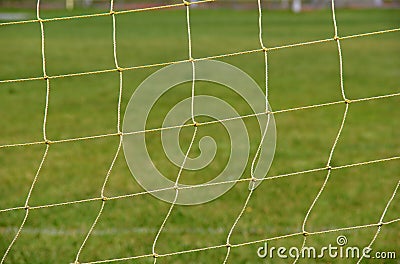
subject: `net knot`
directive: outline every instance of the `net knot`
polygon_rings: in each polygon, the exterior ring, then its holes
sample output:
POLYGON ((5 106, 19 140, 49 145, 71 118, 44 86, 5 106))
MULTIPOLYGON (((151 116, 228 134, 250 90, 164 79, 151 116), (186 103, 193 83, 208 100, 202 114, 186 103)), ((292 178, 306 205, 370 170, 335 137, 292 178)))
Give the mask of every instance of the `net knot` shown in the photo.
POLYGON ((110 15, 115 15, 116 12, 114 10, 110 10, 109 14, 110 12, 110 15))
POLYGON ((24 208, 25 210, 29 210, 30 208, 29 204, 28 206, 27 204, 24 208))
POLYGON ((311 235, 306 231, 303 231, 303 236, 307 237, 307 236, 311 235))
POLYGON ((233 246, 228 242, 227 241, 226 246, 227 248, 231 248, 233 246))
POLYGON ((344 100, 346 104, 350 104, 352 101, 350 99, 346 99, 344 100))
POLYGON ((118 66, 117 69, 118 72, 121 72, 125 69, 118 66))
POLYGON ((263 52, 267 52, 269 49, 267 47, 263 46, 262 47, 263 52))
POLYGON ((339 36, 336 35, 332 38, 336 41, 340 40, 339 36))
POLYGON ((249 187, 249 191, 253 191, 255 188, 257 180, 253 175, 250 179, 249 187))
POLYGON ((108 200, 108 197, 104 196, 103 197, 102 195, 101 200, 104 202, 108 200))
POLYGON ((43 77, 44 80, 48 80, 49 78, 49 76, 45 75, 43 77))
POLYGON ((328 171, 333 169, 332 168, 330 165, 329 165, 327 165, 326 168, 328 171))
POLYGON ((153 254, 153 258, 158 258, 160 256, 158 254, 154 252, 153 254))
POLYGON ((194 122, 193 126, 195 127, 199 127, 200 125, 200 123, 194 122))
POLYGON ((383 226, 383 222, 381 220, 378 224, 378 228, 379 227, 383 226))
POLYGON ((49 145, 53 142, 51 141, 47 139, 46 139, 44 143, 47 145, 49 145))
POLYGON ((190 6, 191 2, 189 2, 185 0, 183 0, 183 4, 186 6, 190 6))

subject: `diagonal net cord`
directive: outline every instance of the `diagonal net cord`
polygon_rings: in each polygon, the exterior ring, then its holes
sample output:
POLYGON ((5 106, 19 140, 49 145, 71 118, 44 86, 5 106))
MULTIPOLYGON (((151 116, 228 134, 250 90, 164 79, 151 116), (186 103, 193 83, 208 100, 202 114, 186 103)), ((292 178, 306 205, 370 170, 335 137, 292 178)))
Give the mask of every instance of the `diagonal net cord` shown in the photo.
POLYGON ((122 143, 122 137, 121 135, 118 147, 110 166, 108 171, 107 172, 103 185, 101 189, 101 206, 97 215, 94 221, 84 239, 76 255, 76 256, 74 263, 76 264, 80 264, 79 259, 80 255, 88 240, 93 231, 103 212, 105 205, 105 203, 108 199, 104 194, 105 187, 108 181, 109 177, 114 165, 120 151, 122 143))
MULTIPOLYGON (((398 181, 398 182, 392 194, 392 195, 387 203, 379 220, 378 227, 378 228, 374 236, 368 246, 368 248, 372 249, 371 248, 372 246, 379 234, 383 225, 383 221, 384 217, 385 216, 390 205, 394 198, 395 197, 400 185, 400 181, 398 181)), ((358 264, 363 260, 364 256, 363 254, 356 263, 358 264)))
MULTIPOLYGON (((330 177, 332 169, 331 162, 335 149, 340 137, 345 124, 346 118, 348 113, 349 105, 351 102, 351 100, 347 99, 345 95, 344 85, 343 78, 343 61, 340 43, 340 39, 338 36, 338 29, 336 19, 335 9, 335 5, 334 0, 331 0, 332 19, 334 28, 334 40, 336 41, 337 45, 339 61, 340 86, 342 98, 345 103, 345 110, 343 114, 342 121, 331 149, 329 155, 326 167, 328 171, 324 181, 312 203, 307 212, 305 217, 303 221, 302 228, 303 236, 304 236, 302 245, 301 249, 302 251, 305 246, 308 234, 305 228, 308 219, 310 214, 326 186, 330 177)), ((300 256, 299 253, 293 263, 297 262, 300 256)))
MULTIPOLYGON (((186 4, 182 2, 182 3, 171 4, 165 5, 148 7, 133 9, 124 10, 118 11, 114 11, 115 14, 122 14, 142 12, 147 11, 151 11, 163 9, 182 7, 186 4)), ((93 18, 95 17, 108 16, 111 14, 108 12, 104 13, 99 13, 79 15, 60 17, 41 19, 43 22, 59 21, 77 19, 93 18)), ((14 21, 0 23, 0 26, 23 24, 39 22, 40 20, 40 19, 34 19, 30 20, 14 21)), ((201 1, 196 1, 196 4, 198 4, 210 2, 214 2, 216 0, 199 0, 201 1)))
MULTIPOLYGON (((103 200, 101 197, 94 197, 85 199, 69 201, 51 204, 38 205, 28 207, 32 210, 47 208, 70 205, 90 202, 103 200)), ((331 170, 335 170, 349 168, 351 167, 364 166, 377 163, 399 160, 400 156, 394 156, 394 157, 372 160, 349 164, 334 167, 336 166, 331 167, 331 170)), ((322 171, 326 170, 326 167, 319 167, 321 168, 316 168, 300 171, 282 174, 276 175, 261 179, 257 179, 257 181, 266 181, 289 177, 292 177, 310 173, 322 171)), ((172 187, 157 189, 149 191, 143 191, 134 193, 130 193, 116 196, 107 197, 107 200, 111 200, 131 198, 137 196, 160 192, 175 189, 172 187)), ((185 189, 198 188, 210 186, 215 185, 235 183, 242 182, 251 182, 253 178, 243 178, 236 180, 223 181, 216 183, 207 183, 195 185, 183 186, 179 189, 185 189)), ((17 210, 21 210, 25 209, 25 206, 20 206, 18 207, 8 208, 0 210, 0 213, 5 212, 17 210)))
MULTIPOLYGON (((368 228, 378 227, 383 225, 387 225, 395 223, 400 222, 400 218, 396 218, 389 221, 378 223, 374 223, 347 227, 343 227, 332 229, 310 232, 308 234, 309 236, 318 235, 336 232, 356 230, 368 228)), ((180 251, 175 251, 157 255, 158 258, 165 257, 174 256, 204 251, 225 248, 226 244, 216 245, 211 246, 180 251)), ((269 241, 279 240, 282 239, 304 235, 302 232, 298 232, 263 239, 245 242, 240 243, 236 244, 232 244, 232 248, 245 246, 252 245, 269 241)), ((146 254, 142 255, 110 259, 93 261, 81 263, 79 264, 89 264, 110 263, 123 261, 134 260, 153 256, 153 254, 146 254)))
MULTIPOLYGON (((51 204, 47 204, 34 206, 29 206, 30 210, 34 210, 39 209, 55 207, 97 201, 103 200, 101 197, 94 197, 80 200, 76 200, 51 204)), ((394 156, 394 157, 372 160, 349 164, 334 167, 336 166, 331 167, 331 170, 336 170, 360 166, 364 166, 377 163, 399 160, 400 156, 394 156)), ((319 167, 321 168, 316 168, 300 171, 282 174, 276 175, 261 179, 257 179, 257 181, 266 181, 278 179, 288 177, 292 177, 314 172, 317 172, 326 170, 326 167, 319 167)), ((137 196, 160 192, 175 189, 172 187, 166 187, 168 188, 154 189, 156 190, 138 192, 115 196, 108 197, 107 200, 112 200, 130 198, 137 196)), ((235 183, 242 182, 251 182, 253 178, 243 178, 236 180, 223 181, 216 183, 207 183, 195 185, 183 186, 179 189, 185 189, 198 188, 210 186, 215 185, 235 183)), ((0 213, 5 212, 17 210, 21 210, 25 209, 25 206, 15 207, 0 210, 0 213)))
POLYGON ((42 62, 43 78, 46 82, 46 92, 44 112, 42 131, 43 135, 43 140, 46 145, 45 150, 38 168, 36 172, 28 193, 25 202, 24 209, 26 210, 25 215, 21 224, 19 228, 11 242, 7 248, 0 262, 0 264, 3 264, 6 258, 12 247, 15 243, 21 233, 28 218, 30 209, 29 205, 29 201, 31 197, 32 192, 38 179, 39 175, 44 163, 48 153, 49 147, 51 142, 47 138, 46 132, 49 101, 50 86, 50 82, 46 72, 45 44, 44 26, 41 18, 40 17, 40 0, 37 1, 36 10, 37 20, 40 24, 41 36, 41 50, 42 62))
POLYGON ((226 241, 226 245, 227 249, 223 264, 227 263, 231 250, 232 246, 230 242, 230 239, 234 230, 245 211, 252 195, 255 189, 254 186, 257 180, 254 176, 254 167, 257 159, 259 155, 267 132, 271 114, 268 107, 268 58, 267 49, 263 43, 262 32, 262 11, 261 0, 258 0, 258 21, 259 37, 259 41, 260 45, 264 52, 265 72, 265 110, 267 114, 268 119, 266 125, 256 152, 251 164, 251 170, 250 168, 251 178, 249 190, 248 195, 240 212, 236 218, 228 233, 226 241))
POLYGON ((46 148, 38 168, 35 175, 32 183, 30 188, 25 202, 25 206, 24 208, 26 211, 24 218, 18 230, 13 239, 9 245, 0 262, 2 264, 3 264, 6 258, 12 247, 15 243, 21 232, 25 224, 29 214, 30 209, 29 205, 29 201, 31 196, 31 194, 36 183, 40 172, 48 153, 49 145, 46 145, 46 148))
POLYGON ((112 0, 110 2, 110 12, 109 12, 112 17, 112 30, 113 52, 115 66, 119 74, 119 90, 117 108, 117 133, 119 137, 119 143, 116 152, 109 168, 107 172, 102 186, 100 195, 101 199, 101 206, 97 215, 89 230, 84 239, 76 255, 74 263, 79 263, 79 259, 80 255, 88 240, 99 220, 104 210, 105 204, 108 199, 104 194, 105 188, 114 165, 119 154, 121 149, 122 144, 121 119, 121 112, 120 114, 123 83, 123 78, 122 71, 118 64, 117 53, 116 28, 116 21, 114 7, 114 1, 112 0))
POLYGON ((194 109, 195 84, 195 64, 192 55, 191 29, 190 22, 190 8, 191 2, 186 2, 188 1, 182 0, 186 8, 186 23, 187 27, 188 47, 188 51, 189 61, 191 62, 192 70, 191 96, 191 119, 193 123, 191 126, 194 126, 194 130, 191 141, 188 148, 183 161, 180 167, 175 183, 173 187, 175 190, 175 196, 173 201, 159 229, 154 239, 152 246, 152 255, 154 259, 153 263, 155 264, 159 255, 156 252, 156 245, 159 237, 174 207, 178 198, 179 192, 179 180, 181 176, 183 170, 188 156, 190 152, 196 136, 198 128, 198 125, 195 120, 194 109))
MULTIPOLYGON (((51 143, 51 144, 64 143, 78 141, 98 139, 108 137, 120 136, 120 133, 116 132, 115 133, 103 134, 89 136, 85 136, 72 138, 67 138, 48 141, 46 142, 45 140, 41 141, 21 143, 17 143, 0 145, 0 149, 2 148, 6 148, 37 145, 51 143)), ((275 114, 292 112, 302 110, 312 109, 346 103, 343 99, 338 101, 335 101, 310 105, 296 107, 272 111, 271 114, 275 114)), ((155 132, 192 126, 194 124, 185 124, 181 125, 154 128, 137 131, 127 132, 121 133, 124 135, 129 135, 147 133, 155 132)), ((228 118, 197 123, 197 125, 207 125, 211 124, 220 123, 262 115, 266 115, 264 111, 259 113, 254 113, 246 115, 232 117, 228 118)), ((353 99, 351 101, 351 103, 363 102, 394 97, 400 96, 400 93, 393 93, 389 94, 353 99)), ((268 50, 272 50, 269 47, 268 50)))
MULTIPOLYGON (((324 39, 314 40, 303 42, 295 43, 272 47, 268 48, 268 51, 273 51, 290 48, 312 45, 330 42, 337 40, 334 38, 324 39)), ((53 79, 71 77, 81 76, 114 72, 119 70, 115 68, 110 69, 95 70, 84 72, 68 73, 50 76, 48 76, 49 79, 53 79)), ((201 61, 242 55, 255 53, 265 51, 259 47, 258 49, 246 50, 234 52, 193 59, 195 61, 201 61)), ((185 62, 190 62, 190 58, 185 60, 181 60, 164 62, 159 62, 157 63, 119 68, 123 71, 128 70, 134 70, 147 68, 151 68, 170 65, 185 62)), ((363 37, 399 32, 400 28, 394 28, 392 29, 388 29, 376 31, 338 37, 339 40, 344 40, 363 37)), ((21 82, 39 80, 44 80, 46 79, 42 76, 38 77, 29 77, 14 79, 0 80, 0 83, 4 83, 21 82)), ((43 19, 42 22, 49 21, 43 19)), ((198 4, 202 2, 200 1, 195 3, 198 4)), ((118 12, 113 13, 118 15, 118 12)), ((4 24, 0 24, 0 26, 4 24)))

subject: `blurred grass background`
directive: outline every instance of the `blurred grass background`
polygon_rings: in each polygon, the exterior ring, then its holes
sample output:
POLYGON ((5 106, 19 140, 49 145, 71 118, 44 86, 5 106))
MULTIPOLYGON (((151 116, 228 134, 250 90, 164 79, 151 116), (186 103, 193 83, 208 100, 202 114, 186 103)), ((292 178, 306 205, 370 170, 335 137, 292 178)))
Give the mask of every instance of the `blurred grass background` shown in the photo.
MULTIPOLYGON (((312 231, 367 224, 377 222, 399 179, 400 165, 398 161, 381 163, 333 171, 327 186, 311 214, 306 229, 312 231)), ((269 102, 274 110, 340 100, 338 55, 335 42, 272 51, 269 55, 269 102)), ((118 72, 51 80, 51 89, 47 133, 52 140, 115 132, 118 89, 118 72)), ((118 143, 118 137, 105 138, 52 145, 30 200, 32 206, 97 197, 118 143)), ((282 235, 301 231, 301 224, 326 175, 324 171, 263 182, 255 192, 231 239, 232 244, 282 235)), ((81 262, 138 255, 151 253, 151 245, 170 205, 147 194, 130 198, 108 201, 101 217, 80 258, 81 262)), ((100 208, 100 201, 30 211, 23 231, 6 259, 6 263, 71 263, 100 208)), ((324 166, 341 121, 345 105, 340 105, 276 114, 277 144, 275 158, 268 176, 310 169, 324 166)), ((185 9, 175 9, 117 15, 117 42, 119 64, 123 67, 187 59, 187 43, 185 9)), ((53 75, 113 68, 111 16, 45 23, 47 74, 53 75)), ((345 126, 332 161, 334 166, 400 155, 400 149, 400 97, 351 104, 345 126)), ((197 206, 176 206, 173 211, 157 243, 158 254, 214 245, 224 244, 228 232, 248 195, 247 182, 237 184, 230 191, 215 201, 197 206)), ((399 92, 400 62, 399 32, 342 41, 345 88, 348 98, 353 99, 399 92)), ((192 8, 191 13, 193 54, 195 58, 259 48, 257 23, 258 13, 253 10, 200 9, 192 8)), ((0 83, 0 145, 42 140, 42 124, 45 95, 45 81, 0 83)), ((0 27, 0 80, 42 76, 39 23, 0 27)), ((264 42, 268 47, 333 37, 333 29, 330 11, 322 10, 294 14, 284 11, 265 11, 263 18, 264 42)), ((22 206, 44 150, 43 145, 0 149, 0 209, 22 206)), ((400 10, 353 10, 339 9, 337 15, 340 36, 399 27, 400 10)), ((183 173, 183 178, 192 176, 207 180, 224 167, 229 146, 228 138, 220 124, 200 128, 201 134, 213 136, 218 144, 218 154, 210 167, 195 173, 183 173)), ((106 187, 106 197, 143 191, 130 174, 121 151, 106 187)), ((346 234, 350 245, 367 246, 376 231, 376 227, 308 237, 308 244, 321 247, 334 242, 339 234, 346 234)), ((262 52, 220 59, 240 68, 254 78, 260 86, 264 86, 264 60, 262 52)), ((224 257, 226 248, 160 258, 157 263, 221 263, 224 257)), ((23 218, 25 210, 0 213, 0 252, 5 252, 23 218)), ((124 72, 122 115, 135 88, 158 67, 124 72)), ((384 227, 373 247, 377 250, 398 250, 400 246, 399 222, 384 227)), ((147 134, 152 157, 160 170, 176 176, 177 168, 168 162, 159 143, 160 133, 147 134)), ((173 90, 154 110, 152 124, 157 125, 166 111, 179 99, 190 96, 190 86, 183 85, 173 90)), ((199 84, 198 93, 211 94, 227 100, 242 114, 247 114, 248 108, 236 95, 209 85, 199 84)), ((230 263, 263 263, 256 253, 261 243, 232 249, 230 263)), ((252 158, 260 140, 255 119, 249 118, 244 120, 250 131, 252 158)), ((96 12, 96 10, 52 11, 43 10, 41 18, 96 12)), ((271 246, 301 246, 302 236, 270 242, 271 246)), ((400 199, 397 195, 384 220, 399 218, 400 199)), ((347 263, 348 260, 333 259, 299 260, 299 263, 347 263)), ((190 139, 192 131, 189 127, 181 132, 183 146, 190 139)), ((134 263, 152 263, 153 258, 142 258, 134 263)), ((194 156, 198 151, 198 138, 194 145, 194 156)), ((274 259, 272 263, 285 263, 289 261, 274 259)), ((30 14, 34 18, 32 10, 18 10, 30 14)), ((375 261, 370 263, 397 263, 388 261, 375 261)), ((249 165, 243 177, 249 177, 249 165)))

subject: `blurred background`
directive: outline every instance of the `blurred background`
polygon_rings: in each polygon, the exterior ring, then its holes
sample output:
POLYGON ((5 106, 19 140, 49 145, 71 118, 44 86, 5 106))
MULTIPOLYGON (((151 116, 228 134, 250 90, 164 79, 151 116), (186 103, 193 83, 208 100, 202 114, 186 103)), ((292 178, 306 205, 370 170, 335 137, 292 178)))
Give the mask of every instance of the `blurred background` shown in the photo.
MULTIPOLYGON (((116 133, 119 73, 114 70, 112 17, 108 14, 110 1, 69 1, 41 0, 40 18, 54 18, 104 13, 98 16, 43 21, 47 75, 51 76, 46 136, 52 141, 116 133)), ((0 5, 0 175, 0 237, 0 259, 9 247, 25 216, 24 203, 45 149, 45 144, 4 147, 6 145, 41 141, 47 82, 43 80, 40 25, 36 20, 36 0, 1 0, 0 5), (9 22, 29 19, 33 21, 17 24, 4 24, 9 22)), ((117 135, 51 144, 28 204, 39 208, 31 210, 21 233, 3 263, 71 263, 100 210, 101 202, 98 197, 119 142, 117 135)), ((341 101, 338 49, 333 37, 334 31, 329 1, 263 1, 263 40, 267 48, 326 39, 331 40, 307 45, 271 50, 268 54, 269 76, 269 103, 274 111, 305 106, 341 101)), ((119 67, 138 67, 123 71, 121 117, 134 91, 143 80, 162 67, 153 64, 171 62, 188 59, 188 44, 185 6, 116 14, 116 44, 119 67)), ((399 180, 400 164, 398 159, 334 170, 307 221, 306 230, 312 232, 377 223, 399 180)), ((219 0, 191 6, 190 13, 193 58, 201 58, 254 50, 259 51, 217 58, 239 68, 251 76, 261 87, 265 87, 265 64, 259 41, 257 0, 219 0)), ((301 232, 303 220, 325 179, 328 171, 322 170, 264 181, 255 191, 231 238, 232 245, 301 232)), ((147 194, 108 200, 100 217, 80 256, 80 263, 134 256, 151 253, 153 241, 170 205, 147 194)), ((343 118, 345 103, 326 106, 276 113, 277 141, 275 156, 267 177, 324 167, 343 118)), ((339 166, 400 156, 400 95, 373 100, 351 103, 343 130, 334 153, 331 166, 339 166)), ((400 30, 387 33, 342 39, 344 89, 349 100, 400 93, 400 30)), ((228 232, 242 208, 249 191, 247 182, 240 182, 224 195, 214 201, 197 206, 175 206, 157 243, 156 250, 161 254, 225 244, 228 232)), ((400 28, 399 1, 351 0, 335 0, 339 37, 400 28)), ((223 170, 230 153, 229 136, 221 123, 200 127, 190 157, 200 154, 199 141, 203 136, 212 136, 217 143, 219 151, 210 166, 198 171, 184 171, 181 178, 184 183, 205 182, 223 170)), ((111 197, 144 192, 127 167, 124 155, 120 151, 105 188, 105 196, 111 197)), ((334 244, 338 235, 346 235, 349 246, 367 246, 375 235, 377 226, 315 235, 307 237, 307 245, 318 247, 334 244)), ((181 84, 158 101, 150 115, 148 128, 160 127, 166 114, 177 102, 191 96, 191 84, 181 84)), ((226 247, 158 258, 157 263, 223 263, 226 247)), ((242 115, 251 114, 249 106, 236 94, 217 85, 196 82, 196 95, 210 95, 223 99, 242 115)), ((179 169, 165 157, 159 132, 146 134, 150 155, 158 169, 174 180, 179 169)), ((383 226, 373 249, 400 252, 400 220, 383 226)), ((262 242, 233 248, 228 263, 265 263, 256 253, 262 242)), ((251 154, 242 178, 249 178, 251 161, 261 140, 256 118, 244 118, 250 136, 251 154)), ((177 3, 182 1, 139 1, 115 0, 115 10, 127 10, 177 3)), ((399 220, 400 194, 396 194, 382 221, 399 220)), ((302 246, 303 235, 270 241, 270 246, 302 246)), ((348 259, 300 259, 298 263, 348 263, 348 259)), ((193 132, 191 126, 180 131, 182 149, 187 148, 193 132)), ((397 259, 366 261, 365 263, 399 263, 397 259)), ((142 257, 133 263, 153 263, 153 257, 142 257)), ((273 263, 293 263, 292 259, 274 259, 273 263)))
MULTIPOLYGON (((274 9, 290 9, 296 12, 303 10, 318 9, 328 7, 330 4, 330 0, 261 0, 263 7, 274 9)), ((70 9, 77 8, 87 8, 94 7, 101 8, 109 5, 109 1, 105 0, 48 0, 46 1, 42 1, 42 8, 65 8, 70 9)), ((337 7, 369 8, 374 7, 400 7, 400 0, 337 0, 335 2, 337 7)), ((122 9, 135 8, 148 6, 152 6, 177 3, 177 1, 169 0, 150 0, 146 1, 142 0, 120 0, 115 2, 115 6, 122 9)), ((258 5, 255 1, 247 0, 221 0, 213 2, 213 6, 219 6, 243 9, 250 8, 254 8, 258 5)), ((27 0, 0 0, 0 6, 5 7, 35 7, 35 1, 27 0)))

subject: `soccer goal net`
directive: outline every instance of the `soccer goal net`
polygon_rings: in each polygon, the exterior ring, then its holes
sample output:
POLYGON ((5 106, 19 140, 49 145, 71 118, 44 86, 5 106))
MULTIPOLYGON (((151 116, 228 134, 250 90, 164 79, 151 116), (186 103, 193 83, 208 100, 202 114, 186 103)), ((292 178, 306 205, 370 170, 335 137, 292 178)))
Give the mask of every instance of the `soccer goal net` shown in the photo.
MULTIPOLYGON (((302 41, 279 44, 266 34, 269 25, 265 19, 272 11, 266 11, 263 1, 254 0, 257 12, 230 13, 219 10, 220 19, 207 25, 212 28, 223 19, 230 20, 224 30, 237 27, 245 28, 243 36, 220 43, 221 51, 233 42, 240 42, 253 36, 257 39, 258 47, 198 57, 195 52, 197 37, 192 24, 193 12, 199 12, 198 22, 207 23, 207 12, 217 12, 206 7, 217 6, 219 0, 186 1, 168 4, 135 6, 131 8, 119 10, 111 0, 108 11, 82 15, 79 9, 68 15, 43 16, 45 1, 38 0, 35 19, 0 23, 0 36, 25 41, 40 35, 41 75, 26 77, 4 52, 1 62, 3 69, 10 68, 1 74, 0 89, 4 91, 3 130, 7 133, 0 145, 0 174, 1 206, 0 211, 1 263, 63 261, 67 263, 102 263, 132 261, 140 263, 181 263, 185 262, 210 263, 245 263, 252 255, 256 260, 271 253, 265 245, 296 245, 298 249, 285 252, 291 257, 288 262, 301 261, 302 253, 311 246, 332 244, 344 247, 349 237, 360 240, 363 247, 373 249, 385 227, 395 231, 400 221, 395 202, 400 183, 398 176, 399 166, 398 117, 379 116, 390 132, 383 132, 379 124, 374 126, 374 113, 379 105, 386 107, 384 113, 396 113, 400 93, 396 90, 359 97, 350 97, 351 89, 346 82, 348 65, 343 43, 373 38, 387 40, 388 49, 394 50, 400 28, 394 27, 342 35, 334 0, 330 2, 331 37, 302 41), (198 116, 201 110, 212 111, 214 101, 198 98, 202 88, 201 69, 207 70, 206 62, 228 60, 242 57, 241 71, 247 72, 246 65, 256 62, 255 71, 262 86, 261 95, 253 94, 260 106, 248 113, 226 114, 230 108, 222 108, 225 114, 209 119, 198 116), (66 22, 75 23, 75 28, 95 18, 108 18, 107 23, 89 24, 94 35, 100 27, 109 27, 111 33, 107 40, 113 63, 112 67, 50 74, 55 62, 48 59, 47 45, 54 45, 56 40, 48 40, 47 29, 66 22), (119 17, 129 14, 142 17, 153 12, 171 12, 171 19, 183 22, 186 44, 179 43, 179 50, 184 50, 186 58, 161 60, 151 52, 145 54, 156 60, 152 63, 127 65, 120 52, 120 37, 129 33, 129 29, 120 27, 121 22, 136 27, 119 17), (319 64, 318 69, 323 72, 329 62, 337 100, 301 104, 275 109, 269 106, 280 105, 276 100, 292 100, 290 89, 297 89, 296 84, 288 81, 295 72, 280 72, 281 87, 277 88, 274 54, 287 51, 288 55, 282 59, 289 65, 295 50, 310 49, 295 67, 299 72, 307 64, 316 61, 322 45, 334 45, 333 59, 319 64), (187 82, 176 95, 183 103, 175 106, 185 112, 186 119, 178 115, 164 117, 167 100, 154 100, 154 122, 132 131, 124 129, 125 123, 140 118, 145 104, 138 106, 140 100, 133 101, 133 120, 127 120, 127 101, 131 96, 133 78, 137 83, 158 69, 185 64, 183 71, 187 82), (194 157, 208 151, 202 148, 204 132, 213 128, 211 137, 237 130, 230 123, 251 120, 264 126, 256 126, 259 133, 247 141, 231 134, 231 146, 223 146, 223 162, 233 158, 224 152, 234 151, 237 144, 249 151, 244 167, 234 166, 231 173, 240 172, 238 178, 229 177, 219 181, 197 181, 203 174, 192 175, 193 181, 183 184, 188 163, 194 166, 190 171, 203 168, 203 164, 194 157), (172 167, 163 171, 171 177, 172 185, 158 185, 152 181, 152 171, 146 164, 132 160, 131 172, 145 181, 150 179, 149 188, 137 185, 133 192, 113 193, 112 188, 122 188, 134 179, 129 173, 115 172, 117 166, 126 166, 124 158, 144 141, 148 157, 159 167, 174 154, 151 153, 152 145, 160 142, 166 132, 179 131, 165 136, 165 142, 181 149, 172 167), (65 137, 62 122, 81 109, 90 109, 85 120, 74 119, 70 127, 79 129, 80 122, 90 122, 90 113, 101 112, 102 119, 98 122, 112 123, 113 131, 83 135, 78 133, 65 137), (15 141, 12 136, 38 128, 35 124, 13 129, 13 118, 6 119, 8 112, 15 112, 15 116, 26 115, 21 105, 40 105, 41 140, 15 141), (322 151, 324 164, 318 161, 302 164, 292 161, 295 154, 288 149, 279 149, 280 143, 291 140, 306 157, 326 141, 329 146, 322 151), (245 186, 225 192, 223 197, 202 205, 183 206, 188 199, 208 200, 195 191, 203 189, 211 192, 235 184, 245 186), (364 142, 362 151, 372 151, 373 158, 334 162, 345 148, 349 151, 354 147, 348 142, 364 142), (351 225, 336 226, 340 205, 346 208, 348 218, 360 208, 368 216, 345 220, 351 225), (368 145, 369 138, 380 134, 394 138, 384 141, 379 151, 368 145), (268 141, 276 119, 277 137, 275 159, 280 160, 281 169, 274 168, 272 148, 275 152, 275 141, 268 141), (319 123, 308 134, 282 133, 315 122, 319 123), (290 211, 297 224, 292 225, 289 218, 266 200, 290 211), (105 101, 78 101, 84 96, 94 92, 105 101), (308 111, 321 113, 312 116, 310 123, 301 123, 301 114, 308 111), (363 117, 370 131, 352 130, 363 117), (312 222, 318 217, 331 225, 312 228, 312 222), (54 96, 55 90, 72 88, 65 98, 54 96), (95 187, 96 195, 79 195, 87 186, 95 187), (71 175, 64 172, 63 167, 75 159, 71 175), (368 197, 379 203, 368 213, 368 197), (123 140, 138 138, 128 151, 123 140), (78 78, 90 78, 92 85, 80 85, 78 78), (24 86, 24 99, 18 101, 19 85, 24 86), (378 180, 381 172, 386 170, 393 176, 378 180), (307 149, 297 140, 316 143, 307 149), (113 75, 106 82, 104 93, 102 75, 113 75), (243 20, 242 16, 253 16, 253 25, 243 20), (106 109, 101 103, 111 101, 114 109, 106 109), (275 224, 268 222, 270 218, 280 222, 279 233, 275 224), (73 179, 74 186, 66 191, 66 182, 73 179), (207 214, 193 211, 208 206, 207 214), (279 120, 280 115, 292 115, 292 119, 279 120), (28 31, 30 25, 41 28, 36 32, 28 31), (74 98, 76 105, 67 105, 68 98, 74 98), (329 108, 334 115, 317 112, 329 108), (146 74, 139 77, 130 75, 141 71, 146 74), (58 195, 65 192, 76 193, 76 196, 58 195), (40 196, 41 192, 60 199, 40 196), (98 170, 103 170, 102 175, 91 175, 98 170), (355 180, 351 180, 353 170, 357 170, 355 180), (339 239, 329 243, 329 235, 339 239), (52 115, 53 108, 63 116, 52 115), (122 202, 121 208, 116 210, 116 202, 122 202), (272 168, 268 171, 271 164, 264 160, 271 157, 272 168), (316 210, 324 216, 312 216, 316 210), (57 254, 50 251, 57 244, 57 254), (107 147, 101 147, 102 141, 107 141, 107 147), (199 222, 204 224, 202 228, 195 228, 199 222), (274 94, 286 93, 279 99, 274 94), (363 219, 376 219, 368 223, 363 219), (89 103, 92 108, 82 108, 89 103), (52 164, 56 167, 46 172, 52 164)), ((151 38, 141 40, 141 34, 134 36, 129 48, 134 57, 142 57, 141 52, 135 49, 136 44, 151 50, 163 50, 165 42, 174 41, 175 28, 170 30, 173 37, 160 38, 158 42, 151 38)), ((372 61, 383 55, 373 51, 380 44, 363 42, 357 49, 372 51, 372 61)), ((150 24, 137 20, 138 26, 147 32, 161 33, 150 24)), ((379 244, 385 250, 399 246, 397 237, 391 237, 388 244, 379 244)), ((230 102, 241 94, 220 93, 220 98, 230 102)), ((397 54, 390 54, 388 66, 398 67, 397 54)), ((298 75, 308 79, 318 79, 319 72, 305 73, 298 75)), ((157 90, 152 86, 148 86, 143 102, 157 90)), ((358 263, 371 255, 359 253, 353 260, 358 263)), ((30 64, 30 55, 21 49, 24 63, 30 64)), ((387 72, 398 78, 398 68, 385 68, 387 72)), ((316 87, 303 93, 321 94, 325 92, 316 87)), ((223 71, 214 74, 229 79, 236 77, 223 71)), ((318 27, 318 21, 309 21, 307 28, 318 27)), ((67 64, 69 60, 60 56, 59 65, 67 64)), ((299 15, 278 11, 282 17, 299 15)), ((63 32, 58 32, 56 38, 63 43, 63 32)), ((358 68, 369 67, 361 58, 358 68)), ((216 175, 224 169, 216 165, 216 175)), ((307 12, 302 17, 312 16, 314 11, 307 12)), ((32 120, 25 118, 23 124, 31 124, 32 120)), ((174 71, 165 77, 176 78, 174 71)), ((73 1, 66 1, 72 10, 73 1)), ((90 50, 80 49, 82 55, 90 50)), ((368 81, 359 79, 366 86, 368 81)), ((99 50, 97 57, 104 56, 99 50)), ((169 83, 165 78, 160 83, 169 83)), ((246 123, 244 129, 252 126, 246 123)))

